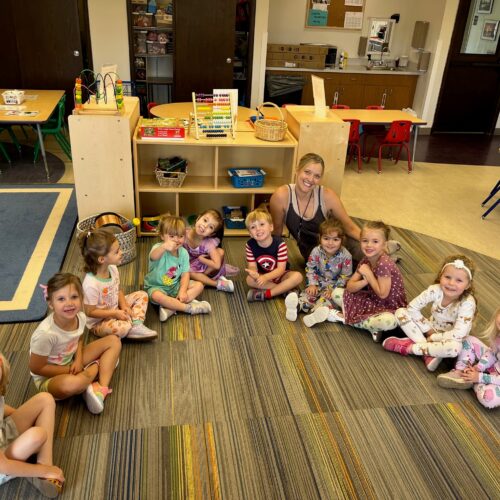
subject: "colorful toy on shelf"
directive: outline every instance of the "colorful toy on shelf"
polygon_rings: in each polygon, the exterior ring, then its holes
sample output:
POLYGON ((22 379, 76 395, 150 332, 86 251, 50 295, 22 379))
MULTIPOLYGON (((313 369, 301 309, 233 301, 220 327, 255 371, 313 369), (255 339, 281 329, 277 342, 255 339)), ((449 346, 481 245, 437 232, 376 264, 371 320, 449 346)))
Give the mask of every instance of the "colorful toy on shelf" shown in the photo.
POLYGON ((214 90, 214 94, 192 93, 193 105, 193 116, 195 135, 197 140, 201 136, 207 138, 223 138, 230 137, 235 138, 236 126, 236 115, 233 110, 231 92, 219 91, 214 90))
POLYGON ((115 72, 104 73, 104 77, 101 73, 96 73, 87 69, 82 71, 75 81, 74 95, 75 113, 82 114, 120 114, 124 112, 123 83, 115 72))
POLYGON ((81 78, 76 78, 75 85, 75 108, 77 109, 81 109, 82 107, 82 97, 81 78))

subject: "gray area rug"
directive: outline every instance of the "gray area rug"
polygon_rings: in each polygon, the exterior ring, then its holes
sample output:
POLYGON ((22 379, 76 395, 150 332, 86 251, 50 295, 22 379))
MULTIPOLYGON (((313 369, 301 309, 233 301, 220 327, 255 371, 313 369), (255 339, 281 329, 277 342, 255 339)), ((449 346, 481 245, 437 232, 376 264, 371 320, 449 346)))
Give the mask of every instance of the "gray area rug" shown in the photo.
MULTIPOLYGON (((412 499, 497 498, 500 485, 498 470, 500 410, 487 410, 478 403, 473 392, 441 389, 436 382, 436 375, 450 367, 443 364, 436 373, 429 373, 420 358, 385 352, 368 333, 336 323, 325 323, 309 329, 301 321, 287 322, 282 297, 263 303, 247 303, 245 273, 236 276, 233 295, 206 288, 201 298, 212 303, 212 314, 193 316, 178 314, 159 324, 157 310, 150 306, 146 323, 160 332, 157 341, 139 344, 125 341, 103 414, 92 416, 79 396, 57 403, 54 461, 65 472, 66 484, 61 499, 297 499, 412 499)), ((409 299, 432 283, 444 256, 463 251, 452 244, 395 227, 392 236, 402 243, 400 266, 409 299)), ((36 392, 28 371, 29 338, 37 323, 0 325, 0 350, 11 360, 12 372, 5 402, 16 407, 36 392)), ((476 287, 480 303, 474 331, 480 332, 498 305, 499 261, 465 250, 477 264, 476 287)), ((156 238, 138 238, 136 260, 119 268, 125 294, 141 287, 147 265, 147 255, 156 238)), ((0 487, 0 499, 40 498, 24 479, 15 479, 0 487)), ((225 238, 226 260, 243 270, 245 238, 225 238)), ((80 253, 73 238, 63 269, 82 275, 80 253)), ((300 270, 303 264, 294 242, 289 241, 291 267, 300 270)))
POLYGON ((11 160, 10 165, 0 153, 0 184, 52 184, 58 182, 65 172, 65 165, 63 161, 52 153, 46 152, 47 162, 50 175, 49 181, 47 178, 43 160, 40 153, 36 163, 33 163, 34 152, 34 148, 26 145, 21 145, 21 155, 12 143, 2 142, 9 155, 11 160))

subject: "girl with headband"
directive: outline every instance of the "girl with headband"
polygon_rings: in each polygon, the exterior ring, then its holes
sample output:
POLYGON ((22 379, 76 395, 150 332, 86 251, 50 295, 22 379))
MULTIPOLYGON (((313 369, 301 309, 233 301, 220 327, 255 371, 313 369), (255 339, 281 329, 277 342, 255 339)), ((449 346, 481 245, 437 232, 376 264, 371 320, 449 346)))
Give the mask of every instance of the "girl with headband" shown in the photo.
POLYGON ((429 371, 434 371, 443 357, 456 357, 462 349, 462 340, 470 333, 476 310, 476 301, 474 297, 473 281, 475 266, 471 259, 463 255, 453 255, 446 258, 434 283, 418 296, 412 300, 407 308, 398 309, 395 314, 400 326, 407 338, 388 337, 383 343, 384 349, 404 355, 412 354, 422 356, 429 371), (421 310, 430 303, 431 313, 429 320, 422 315, 421 310))

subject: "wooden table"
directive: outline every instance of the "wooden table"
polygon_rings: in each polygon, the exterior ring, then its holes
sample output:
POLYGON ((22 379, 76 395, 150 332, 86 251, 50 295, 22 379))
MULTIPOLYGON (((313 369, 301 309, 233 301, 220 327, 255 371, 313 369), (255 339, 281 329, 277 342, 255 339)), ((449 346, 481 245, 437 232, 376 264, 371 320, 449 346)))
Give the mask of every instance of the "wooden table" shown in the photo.
POLYGON ((416 148, 418 135, 418 127, 428 124, 427 122, 408 113, 398 110, 378 110, 356 109, 334 109, 330 110, 342 119, 356 119, 360 120, 361 124, 373 124, 390 125, 393 121, 402 120, 407 120, 412 122, 414 131, 414 136, 412 156, 412 162, 414 162, 416 148))
MULTIPOLYGON (((64 93, 64 90, 43 90, 23 89, 28 98, 20 105, 8 105, 10 109, 6 109, 2 99, 0 106, 0 124, 19 125, 36 125, 38 136, 40 143, 40 150, 42 155, 48 180, 50 178, 41 128, 41 124, 47 122, 64 93), (13 110, 18 110, 24 112, 35 111, 38 113, 34 116, 7 115, 7 113, 13 110), (38 96, 34 99, 30 99, 30 96, 38 96)), ((4 92, 7 89, 0 89, 0 94, 4 92)))

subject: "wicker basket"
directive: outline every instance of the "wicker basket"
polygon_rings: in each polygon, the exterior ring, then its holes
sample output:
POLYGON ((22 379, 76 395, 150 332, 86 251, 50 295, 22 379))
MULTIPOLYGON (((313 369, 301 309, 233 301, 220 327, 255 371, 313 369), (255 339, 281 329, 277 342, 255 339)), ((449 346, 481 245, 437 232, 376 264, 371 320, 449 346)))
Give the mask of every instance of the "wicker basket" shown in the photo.
POLYGON ((158 182, 161 187, 181 187, 188 172, 166 172, 159 168, 155 168, 155 172, 156 178, 158 182))
POLYGON ((264 113, 260 110, 266 105, 270 105, 278 109, 281 119, 257 119, 255 122, 255 136, 262 140, 274 142, 283 140, 287 131, 287 125, 283 118, 283 115, 279 107, 273 103, 269 102, 266 102, 259 106, 258 111, 260 115, 264 113))
MULTIPOLYGON (((130 230, 115 234, 123 254, 121 265, 127 264, 136 258, 136 228, 132 227, 130 230)), ((94 228, 95 219, 99 216, 97 215, 81 220, 77 225, 77 236, 94 228)), ((120 215, 120 222, 123 224, 129 223, 128 219, 120 215)))

